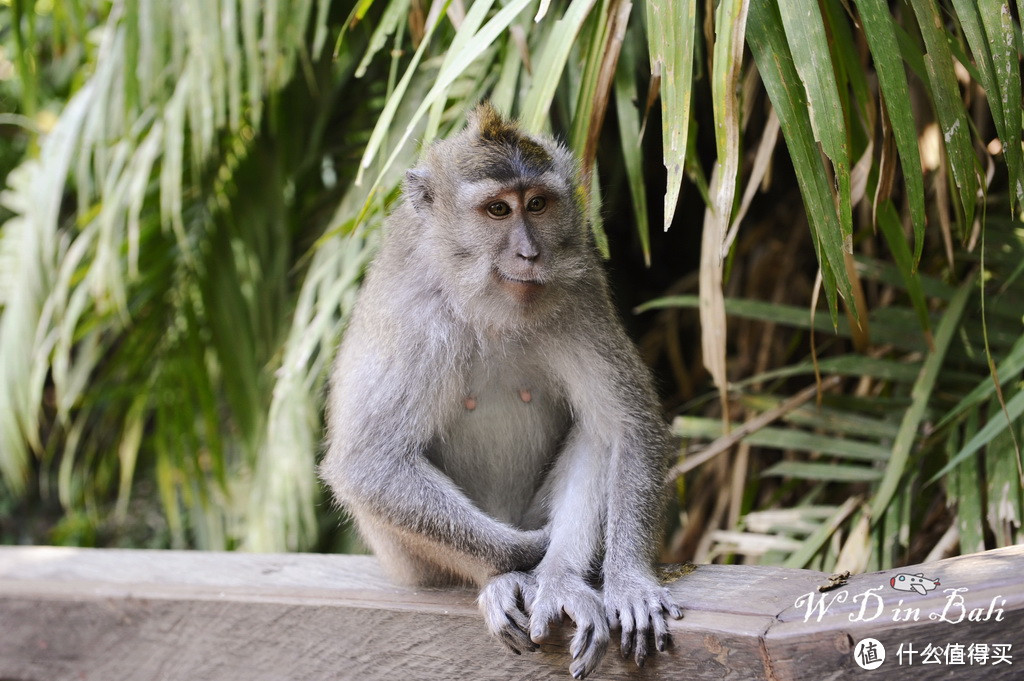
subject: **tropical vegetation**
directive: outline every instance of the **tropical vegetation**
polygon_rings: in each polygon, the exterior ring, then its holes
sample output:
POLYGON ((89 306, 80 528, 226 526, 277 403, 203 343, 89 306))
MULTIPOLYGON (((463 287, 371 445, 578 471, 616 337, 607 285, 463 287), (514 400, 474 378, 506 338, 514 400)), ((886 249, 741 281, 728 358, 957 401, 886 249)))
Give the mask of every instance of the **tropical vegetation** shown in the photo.
POLYGON ((628 324, 657 377, 680 447, 665 557, 865 570, 1019 542, 1024 500, 1020 445, 1024 432, 1024 155, 1021 144, 1021 0, 504 0, 180 0, 0 0, 0 488, 0 541, 279 550, 353 548, 316 476, 326 376, 389 205, 421 148, 461 127, 467 111, 485 97, 532 132, 553 132, 579 155, 595 243, 605 255, 628 324))

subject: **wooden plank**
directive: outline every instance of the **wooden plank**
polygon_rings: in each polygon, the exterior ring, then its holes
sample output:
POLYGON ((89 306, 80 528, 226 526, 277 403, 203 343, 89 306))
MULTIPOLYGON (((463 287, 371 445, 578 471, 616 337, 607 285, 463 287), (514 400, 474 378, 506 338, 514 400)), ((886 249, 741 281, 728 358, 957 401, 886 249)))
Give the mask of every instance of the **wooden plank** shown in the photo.
MULTIPOLYGON (((515 657, 487 636, 470 590, 405 589, 388 583, 371 557, 67 549, 44 547, 0 547, 0 680, 14 681, 78 679, 112 681, 339 679, 566 679, 569 663, 564 635, 537 653, 515 657)), ((920 654, 926 644, 1009 644, 1011 661, 1024 664, 1024 631, 1018 626, 1024 605, 1024 547, 1013 547, 914 567, 851 577, 848 585, 821 595, 816 588, 827 577, 818 572, 749 566, 700 566, 670 586, 686 608, 685 619, 671 624, 675 644, 667 654, 654 655, 642 671, 610 650, 594 679, 732 679, 879 678, 897 672, 908 678, 1012 678, 1017 666, 1008 664, 921 665, 920 654), (874 673, 861 670, 853 659, 854 645, 868 635, 881 641, 888 659, 874 673), (894 590, 888 582, 896 574, 915 572, 940 580, 941 586, 925 594, 894 590), (913 644, 918 652, 912 664, 897 664, 898 644, 913 644), (918 621, 893 621, 893 608, 919 608, 918 621), (944 589, 967 589, 950 595, 944 589)))
POLYGON ((780 678, 826 678, 841 670, 858 678, 891 678, 894 670, 913 679, 951 678, 1020 679, 1024 673, 1024 629, 1020 624, 1024 608, 1024 546, 1015 546, 901 569, 851 576, 848 586, 815 596, 810 612, 807 598, 781 612, 776 623, 765 636, 774 671, 780 678), (853 658, 852 647, 867 636, 879 640, 888 655, 880 668, 870 671, 859 668, 853 658), (941 584, 925 594, 894 590, 889 580, 897 576, 919 573, 941 584), (981 646, 1010 645, 1011 662, 972 664, 967 660, 968 648, 973 645, 978 656, 981 646), (963 646, 964 664, 946 664, 946 648, 963 646), (922 663, 922 655, 927 645, 939 652, 939 662, 922 663), (818 621, 817 608, 825 598, 827 613, 818 621), (898 653, 903 645, 902 666, 898 653))

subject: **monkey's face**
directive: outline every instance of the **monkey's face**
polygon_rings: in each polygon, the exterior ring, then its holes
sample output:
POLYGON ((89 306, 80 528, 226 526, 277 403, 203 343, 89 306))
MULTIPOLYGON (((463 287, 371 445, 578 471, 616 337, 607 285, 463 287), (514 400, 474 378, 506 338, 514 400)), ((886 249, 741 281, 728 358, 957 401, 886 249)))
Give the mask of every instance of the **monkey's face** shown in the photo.
POLYGON ((504 326, 544 318, 573 299, 573 288, 585 285, 591 256, 587 232, 575 191, 576 164, 568 150, 549 139, 529 136, 485 105, 472 114, 467 130, 432 147, 423 163, 408 173, 404 192, 423 222, 433 260, 443 273, 442 280, 456 306, 490 326, 504 326))
POLYGON ((523 318, 538 317, 553 309, 566 298, 568 288, 580 275, 581 266, 580 255, 584 253, 586 246, 571 185, 552 171, 533 176, 518 177, 511 179, 486 178, 461 184, 455 204, 462 207, 460 218, 447 221, 441 236, 442 247, 448 251, 450 265, 457 280, 461 283, 459 295, 474 302, 488 314, 510 315, 520 322, 523 318))
POLYGON ((556 283, 557 265, 555 258, 572 245, 574 217, 566 212, 567 202, 572 209, 568 187, 562 186, 551 177, 521 178, 511 184, 489 179, 464 185, 462 205, 470 207, 469 218, 453 236, 466 247, 476 244, 481 264, 488 264, 490 283, 522 304, 528 304, 541 296, 546 285, 556 283))

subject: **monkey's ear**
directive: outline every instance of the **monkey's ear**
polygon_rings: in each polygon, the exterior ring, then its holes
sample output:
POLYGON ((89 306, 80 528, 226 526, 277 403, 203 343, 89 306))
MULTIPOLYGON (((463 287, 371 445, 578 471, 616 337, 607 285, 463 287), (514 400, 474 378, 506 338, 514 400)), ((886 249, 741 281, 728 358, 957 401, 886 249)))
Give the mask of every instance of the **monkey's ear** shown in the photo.
POLYGON ((417 211, 422 211, 428 209, 433 202, 434 197, 432 188, 430 185, 430 174, 428 170, 420 167, 416 167, 407 171, 405 175, 404 190, 405 195, 417 211))

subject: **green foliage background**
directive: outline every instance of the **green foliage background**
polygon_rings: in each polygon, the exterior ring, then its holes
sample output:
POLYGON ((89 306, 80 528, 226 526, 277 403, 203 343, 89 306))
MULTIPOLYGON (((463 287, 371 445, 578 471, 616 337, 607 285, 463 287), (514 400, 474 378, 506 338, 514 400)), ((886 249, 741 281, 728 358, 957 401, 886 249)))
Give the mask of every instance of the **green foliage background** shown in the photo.
POLYGON ((646 302, 629 321, 656 372, 682 444, 675 480, 679 490, 666 557, 754 561, 860 570, 1013 543, 1020 539, 1024 263, 1020 0, 652 0, 634 5, 626 0, 360 0, 122 0, 0 1, 0 201, 0 536, 4 541, 275 550, 349 547, 316 476, 326 373, 401 174, 428 142, 462 126, 466 111, 485 97, 533 131, 554 132, 580 156, 596 243, 608 257, 622 303, 646 302))

